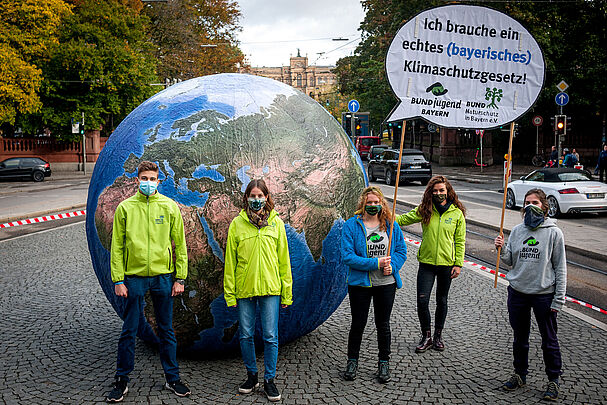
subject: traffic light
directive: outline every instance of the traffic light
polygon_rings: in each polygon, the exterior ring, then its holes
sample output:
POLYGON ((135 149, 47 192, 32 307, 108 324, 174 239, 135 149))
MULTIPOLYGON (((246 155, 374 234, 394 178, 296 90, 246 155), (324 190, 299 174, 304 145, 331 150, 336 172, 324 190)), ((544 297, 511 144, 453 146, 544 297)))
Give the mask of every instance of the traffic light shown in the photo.
POLYGON ((79 131, 80 135, 84 135, 85 131, 84 124, 80 123, 79 126, 79 131))
POLYGON ((355 117, 355 136, 357 136, 357 137, 361 135, 361 121, 359 117, 355 117))
POLYGON ((351 131, 351 115, 349 114, 343 113, 342 116, 342 126, 345 131, 350 137, 352 136, 351 131))
POLYGON ((570 116, 566 117, 566 131, 567 133, 571 133, 572 119, 573 118, 569 117, 570 116))
POLYGON ((555 128, 556 134, 560 136, 566 134, 567 119, 566 115, 557 115, 555 118, 555 128))

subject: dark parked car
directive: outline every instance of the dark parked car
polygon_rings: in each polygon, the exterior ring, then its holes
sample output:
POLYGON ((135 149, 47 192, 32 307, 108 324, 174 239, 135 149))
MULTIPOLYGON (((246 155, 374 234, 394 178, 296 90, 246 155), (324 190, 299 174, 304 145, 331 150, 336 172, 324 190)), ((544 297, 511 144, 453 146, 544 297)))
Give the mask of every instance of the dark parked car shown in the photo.
MULTIPOLYGON (((431 163, 426 160, 423 154, 420 150, 410 149, 404 149, 401 164, 400 181, 404 182, 411 181, 420 181, 422 185, 426 185, 432 177, 431 163)), ((374 181, 379 178, 383 178, 388 185, 394 185, 396 178, 396 172, 398 164, 399 154, 399 150, 387 149, 378 157, 369 161, 368 168, 368 176, 370 181, 374 181)))
POLYGON ((21 157, 17 158, 10 158, 0 162, 0 179, 19 178, 29 178, 37 182, 41 182, 47 177, 51 176, 51 171, 50 164, 42 159, 37 157, 21 157))
POLYGON ((369 160, 373 159, 377 159, 385 150, 390 148, 389 146, 384 144, 380 144, 380 145, 372 145, 369 151, 369 160))

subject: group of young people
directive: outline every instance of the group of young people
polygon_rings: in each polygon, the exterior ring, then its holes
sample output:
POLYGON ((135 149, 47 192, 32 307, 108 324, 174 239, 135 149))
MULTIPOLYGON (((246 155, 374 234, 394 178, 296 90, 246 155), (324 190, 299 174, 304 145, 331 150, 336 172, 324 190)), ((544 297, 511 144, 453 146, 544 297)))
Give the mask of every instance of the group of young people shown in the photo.
MULTIPOLYGON (((401 227, 421 222, 423 233, 417 256, 419 266, 417 274, 416 297, 421 336, 414 352, 423 353, 430 349, 444 351, 446 346, 442 334, 448 310, 448 294, 452 281, 460 275, 463 266, 466 230, 465 209, 447 178, 435 175, 428 183, 420 205, 411 211, 394 218, 381 189, 368 186, 361 194, 356 212, 343 224, 341 250, 343 263, 348 267, 347 285, 351 317, 344 380, 355 380, 357 373, 362 338, 372 301, 377 334, 378 354, 377 377, 380 383, 390 382, 391 329, 390 320, 397 289, 403 287, 400 271, 407 258, 407 250, 401 227), (433 334, 429 302, 436 282, 436 308, 433 334)), ((187 271, 187 255, 182 218, 175 202, 157 192, 158 166, 151 162, 142 162, 138 169, 138 192, 119 205, 115 213, 111 252, 111 272, 116 295, 124 298, 124 323, 118 346, 117 367, 113 389, 107 396, 107 402, 121 402, 128 391, 129 373, 133 370, 135 338, 142 315, 144 294, 150 292, 156 317, 161 361, 166 379, 165 386, 179 396, 190 396, 190 388, 180 380, 176 356, 176 341, 172 325, 172 299, 183 292, 187 271), (171 240, 174 244, 175 264, 171 240)), ((245 395, 260 387, 254 341, 256 314, 259 309, 264 346, 264 392, 270 401, 280 401, 281 395, 274 382, 277 364, 279 311, 302 297, 293 297, 291 268, 285 226, 275 209, 269 189, 262 179, 249 182, 242 199, 242 210, 230 224, 225 252, 224 297, 227 305, 238 311, 240 346, 247 377, 237 390, 245 395)), ((561 358, 557 335, 556 315, 563 305, 566 286, 566 265, 563 235, 552 219, 547 218, 548 206, 545 194, 539 188, 527 192, 522 213, 523 221, 512 230, 507 244, 501 235, 495 239, 495 248, 500 248, 503 262, 513 267, 507 275, 509 320, 514 333, 513 350, 514 375, 502 385, 505 390, 514 390, 525 385, 527 375, 531 309, 535 315, 542 339, 542 346, 549 382, 543 398, 554 400, 558 398, 561 358)))

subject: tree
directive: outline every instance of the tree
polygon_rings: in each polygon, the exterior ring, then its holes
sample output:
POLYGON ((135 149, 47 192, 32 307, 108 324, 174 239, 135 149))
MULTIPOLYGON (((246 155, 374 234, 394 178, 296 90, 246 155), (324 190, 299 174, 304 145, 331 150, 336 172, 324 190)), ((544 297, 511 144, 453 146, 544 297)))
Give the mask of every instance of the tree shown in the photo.
POLYGON ((237 22, 241 15, 237 3, 231 0, 198 1, 194 0, 170 0, 166 3, 147 4, 143 12, 151 18, 150 38, 155 47, 155 56, 158 61, 158 73, 161 78, 178 78, 183 80, 205 75, 224 72, 236 72, 238 67, 244 63, 244 55, 237 46, 235 35, 240 29, 237 22))
POLYGON ((50 50, 50 59, 41 65, 45 78, 41 91, 42 108, 40 114, 22 116, 25 127, 34 128, 47 127, 54 136, 61 139, 73 139, 70 129, 71 118, 79 122, 84 111, 87 129, 104 129, 111 133, 114 122, 118 123, 129 113, 155 91, 149 84, 156 82, 155 69, 156 64, 146 37, 147 17, 140 15, 128 1, 114 0, 76 0, 74 4, 74 13, 63 20, 58 42, 54 43, 50 50))
POLYGON ((5 0, 0 3, 0 124, 5 123, 14 124, 18 113, 25 114, 38 112, 42 105, 38 92, 44 77, 39 66, 41 61, 49 59, 49 50, 57 41, 58 29, 62 19, 71 13, 70 8, 64 1, 58 0, 39 1, 35 0, 5 0))

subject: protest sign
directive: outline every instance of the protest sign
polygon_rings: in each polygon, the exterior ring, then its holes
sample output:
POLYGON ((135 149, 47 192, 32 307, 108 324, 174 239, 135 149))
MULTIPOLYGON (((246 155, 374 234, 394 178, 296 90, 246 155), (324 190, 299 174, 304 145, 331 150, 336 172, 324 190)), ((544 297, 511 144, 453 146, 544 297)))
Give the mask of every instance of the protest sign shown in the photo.
POLYGON ((533 106, 543 86, 545 69, 543 54, 536 41, 522 25, 507 15, 486 7, 459 4, 438 7, 424 11, 412 18, 398 31, 389 48, 386 58, 386 69, 389 82, 399 102, 388 116, 387 122, 420 117, 441 127, 456 128, 491 129, 512 122, 533 106))

